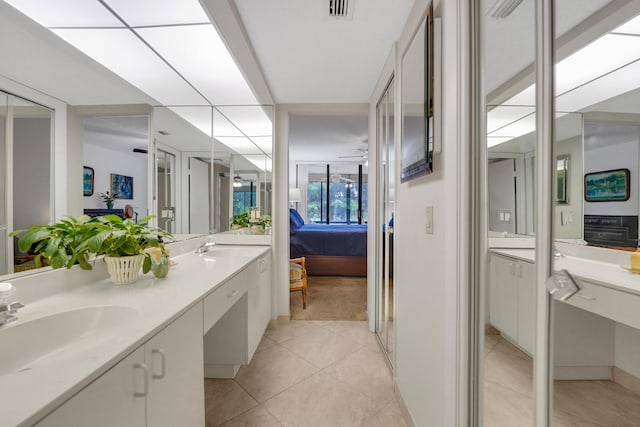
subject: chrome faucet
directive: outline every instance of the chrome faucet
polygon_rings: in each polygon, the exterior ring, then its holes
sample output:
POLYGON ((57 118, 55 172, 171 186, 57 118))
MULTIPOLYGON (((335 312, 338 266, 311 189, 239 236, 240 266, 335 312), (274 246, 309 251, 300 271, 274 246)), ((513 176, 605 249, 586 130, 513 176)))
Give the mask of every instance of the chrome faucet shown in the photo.
POLYGON ((200 246, 196 249, 196 253, 198 254, 205 253, 209 250, 209 248, 216 245, 215 240, 214 242, 213 236, 208 236, 207 239, 202 242, 200 246))
POLYGON ((8 303, 9 298, 16 292, 16 289, 11 283, 5 282, 0 284, 0 325, 2 325, 17 320, 16 314, 18 309, 19 309, 25 306, 19 302, 8 303))
POLYGON ((0 304, 0 326, 17 320, 17 315, 16 317, 17 310, 24 307, 23 303, 17 302, 6 304, 0 304))

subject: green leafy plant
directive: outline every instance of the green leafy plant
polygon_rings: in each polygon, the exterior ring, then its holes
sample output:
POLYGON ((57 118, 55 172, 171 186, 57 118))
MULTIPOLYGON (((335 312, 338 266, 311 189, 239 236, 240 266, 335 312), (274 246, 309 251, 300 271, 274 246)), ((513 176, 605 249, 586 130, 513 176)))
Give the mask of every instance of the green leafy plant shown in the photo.
POLYGON ((143 273, 147 273, 152 268, 152 261, 150 255, 143 251, 149 247, 160 247, 160 237, 171 237, 171 234, 163 230, 149 227, 148 222, 153 216, 145 217, 135 222, 130 219, 123 219, 116 215, 108 215, 97 218, 101 223, 100 231, 97 234, 86 241, 86 245, 92 249, 97 249, 97 253, 112 257, 122 257, 143 254, 145 257, 143 265, 143 273))
POLYGON ((34 261, 37 267, 41 267, 44 260, 54 268, 71 268, 76 262, 84 269, 90 270, 92 268, 88 261, 92 253, 96 254, 99 247, 85 243, 98 234, 102 226, 99 219, 83 215, 76 218, 69 216, 56 223, 48 225, 34 225, 26 230, 17 230, 11 233, 12 237, 21 234, 18 241, 18 247, 21 252, 35 253, 34 261))
POLYGON ((255 224, 260 226, 265 230, 266 230, 271 227, 272 221, 271 215, 267 214, 263 214, 258 220, 255 224))
POLYGON ((147 273, 151 267, 151 260, 149 254, 144 252, 147 247, 160 247, 160 238, 172 236, 167 231, 149 227, 148 222, 152 217, 141 218, 137 223, 129 219, 124 220, 116 215, 110 215, 92 218, 86 215, 75 218, 70 216, 54 224, 48 225, 35 225, 26 230, 16 230, 10 235, 17 235, 22 234, 18 242, 18 247, 21 251, 35 253, 35 260, 36 266, 41 267, 44 258, 54 268, 71 268, 76 262, 84 269, 91 270, 93 266, 89 262, 91 255, 104 255, 114 257, 120 257, 144 254, 143 272, 147 273))
POLYGON ((247 212, 243 212, 243 213, 232 216, 230 224, 232 228, 245 228, 250 226, 249 219, 249 213, 247 212))
POLYGON ((111 194, 109 193, 111 192, 107 191, 103 193, 99 193, 99 196, 106 205, 108 210, 113 208, 114 202, 118 197, 118 193, 115 192, 111 194))

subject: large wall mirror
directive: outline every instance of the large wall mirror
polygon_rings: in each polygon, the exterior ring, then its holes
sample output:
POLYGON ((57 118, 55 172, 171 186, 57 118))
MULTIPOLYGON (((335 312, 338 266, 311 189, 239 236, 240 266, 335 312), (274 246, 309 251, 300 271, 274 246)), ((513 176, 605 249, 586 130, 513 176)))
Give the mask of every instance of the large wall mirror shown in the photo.
MULTIPOLYGON (((186 235, 265 233, 262 243, 270 243, 270 226, 248 230, 230 230, 233 216, 250 211, 264 219, 272 213, 272 150, 273 106, 258 104, 256 96, 242 75, 231 73, 236 64, 226 49, 213 50, 214 60, 203 55, 178 55, 153 34, 163 31, 191 34, 190 30, 203 33, 198 39, 217 46, 220 37, 204 11, 194 7, 187 23, 172 25, 172 17, 161 17, 162 22, 138 32, 149 40, 146 46, 130 34, 132 28, 112 28, 123 37, 98 38, 104 45, 97 48, 87 41, 103 33, 104 26, 93 27, 82 19, 60 12, 71 21, 64 25, 37 9, 25 9, 35 17, 28 18, 7 3, 0 2, 0 30, 3 50, 11 60, 4 61, 0 71, 0 263, 0 276, 34 268, 33 255, 18 253, 10 232, 37 224, 47 223, 66 214, 97 214, 113 211, 133 219, 154 215, 156 224, 180 238, 186 235), (23 60, 25 50, 46 62, 47 67, 38 67, 23 60), (119 194, 111 206, 102 196, 116 188, 119 194), (123 58, 135 58, 136 67, 122 67, 123 58), (64 157, 66 165, 55 160, 64 157)), ((112 18, 108 9, 101 6, 96 6, 106 19, 112 18)), ((127 14, 126 19, 137 20, 135 16, 127 14)))
POLYGON ((0 170, 4 172, 0 174, 0 252, 2 256, 0 262, 0 275, 12 272, 25 271, 34 267, 33 257, 29 254, 19 251, 16 238, 9 236, 10 231, 28 228, 31 224, 48 223, 52 216, 52 153, 53 111, 47 108, 16 96, 0 92, 0 170))

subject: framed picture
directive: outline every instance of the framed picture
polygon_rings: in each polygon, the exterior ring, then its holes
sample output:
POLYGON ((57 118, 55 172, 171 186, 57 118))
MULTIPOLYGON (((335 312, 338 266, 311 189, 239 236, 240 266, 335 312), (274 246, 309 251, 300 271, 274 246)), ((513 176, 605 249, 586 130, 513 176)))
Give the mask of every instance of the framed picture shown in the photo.
POLYGON ((94 192, 94 169, 90 167, 84 166, 83 169, 83 196, 92 196, 94 192))
POLYGON ((425 19, 414 36, 409 46, 402 56, 402 125, 401 154, 401 183, 433 172, 434 130, 434 44, 433 15, 431 7, 425 19))
POLYGON ((630 173, 629 169, 618 169, 584 174, 584 197, 587 202, 619 202, 628 200, 630 197, 630 173))
POLYGON ((117 199, 133 199, 133 177, 116 174, 111 174, 111 186, 110 188, 111 194, 117 194, 117 199))

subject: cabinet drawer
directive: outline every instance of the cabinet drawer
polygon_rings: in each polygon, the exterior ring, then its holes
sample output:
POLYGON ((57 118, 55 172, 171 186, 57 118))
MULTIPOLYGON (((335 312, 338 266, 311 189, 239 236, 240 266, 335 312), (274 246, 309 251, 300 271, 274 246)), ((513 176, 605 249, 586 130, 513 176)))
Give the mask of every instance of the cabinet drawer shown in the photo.
POLYGON ((619 291, 582 280, 580 280, 580 284, 581 290, 573 297, 568 300, 567 303, 602 316, 608 318, 635 328, 640 328, 640 316, 638 316, 638 308, 640 305, 640 296, 619 291))
POLYGON ((244 269, 235 276, 220 286, 204 299, 203 314, 203 319, 204 333, 206 334, 209 329, 237 302, 248 289, 247 269, 244 269))

